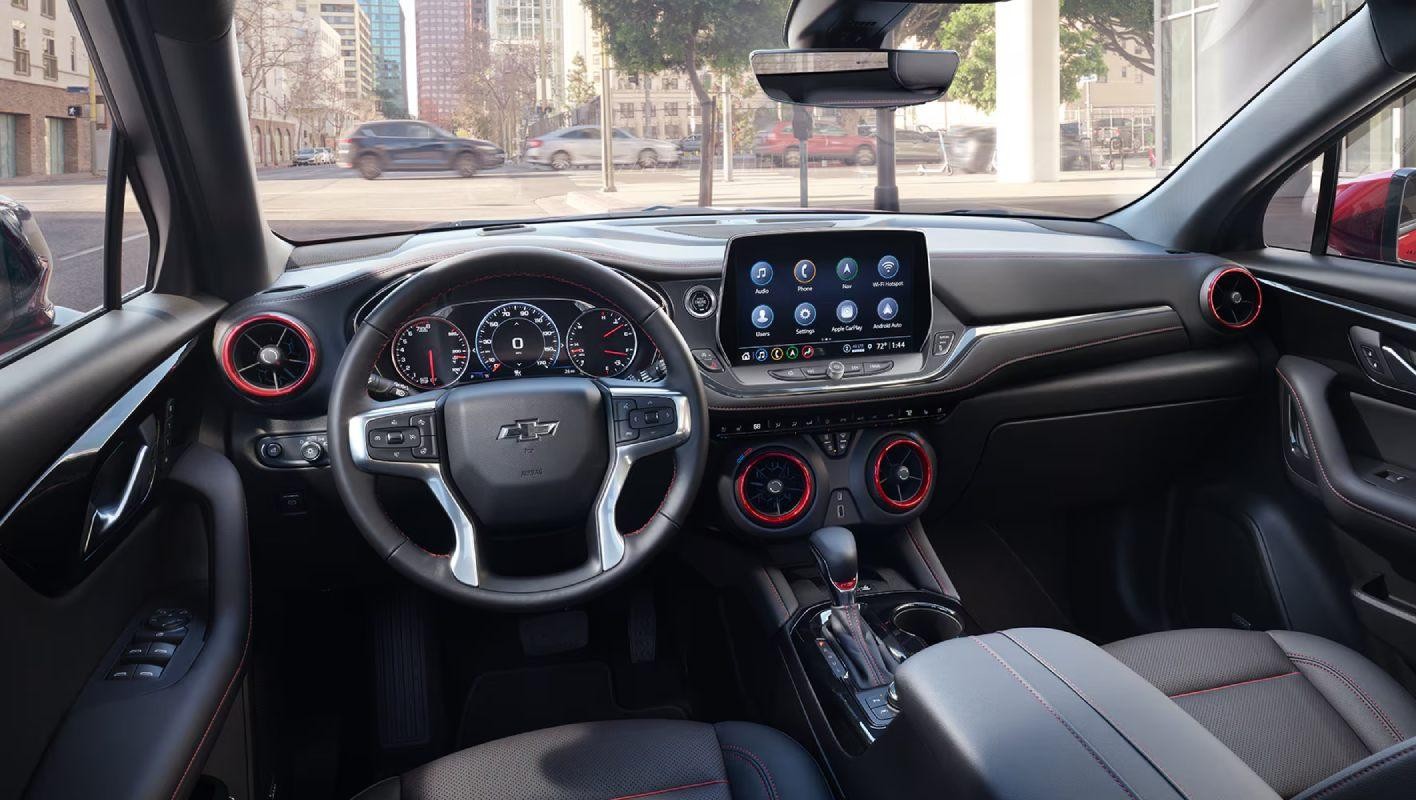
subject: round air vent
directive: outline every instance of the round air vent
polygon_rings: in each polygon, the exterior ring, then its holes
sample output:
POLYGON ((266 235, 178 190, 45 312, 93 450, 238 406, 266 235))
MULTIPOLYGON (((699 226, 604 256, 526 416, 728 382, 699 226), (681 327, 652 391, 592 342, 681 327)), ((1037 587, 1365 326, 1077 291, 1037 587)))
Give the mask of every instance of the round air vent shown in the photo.
POLYGON ((1201 295, 1203 307, 1215 323, 1226 329, 1238 330, 1248 327, 1258 318, 1262 305, 1262 294, 1259 282, 1248 270, 1236 265, 1215 270, 1204 282, 1201 295))
POLYGON ((222 365, 226 376, 238 390, 249 396, 266 399, 284 397, 292 394, 306 385, 315 372, 317 352, 313 337, 301 323, 283 315, 268 313, 246 318, 232 327, 225 336, 221 349, 222 365))
POLYGON ((872 496, 881 507, 891 512, 902 513, 915 509, 927 498, 932 485, 932 467, 928 453, 920 443, 910 437, 896 436, 885 440, 877 446, 868 463, 868 483, 872 496))
POLYGON ((773 449, 751 455, 742 466, 735 481, 735 493, 740 509, 752 520, 765 526, 784 526, 799 521, 810 507, 814 490, 814 481, 810 467, 800 456, 787 450, 773 449))

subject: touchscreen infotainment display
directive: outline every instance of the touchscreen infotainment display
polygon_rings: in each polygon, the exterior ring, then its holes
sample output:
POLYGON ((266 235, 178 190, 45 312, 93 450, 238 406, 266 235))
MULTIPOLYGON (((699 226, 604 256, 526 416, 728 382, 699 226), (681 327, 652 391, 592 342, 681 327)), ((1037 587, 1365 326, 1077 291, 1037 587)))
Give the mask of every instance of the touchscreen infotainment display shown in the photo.
POLYGON ((924 235, 917 231, 821 231, 817 232, 739 236, 730 242, 726 258, 719 335, 726 356, 738 365, 767 364, 919 351, 929 326, 932 296, 924 235))

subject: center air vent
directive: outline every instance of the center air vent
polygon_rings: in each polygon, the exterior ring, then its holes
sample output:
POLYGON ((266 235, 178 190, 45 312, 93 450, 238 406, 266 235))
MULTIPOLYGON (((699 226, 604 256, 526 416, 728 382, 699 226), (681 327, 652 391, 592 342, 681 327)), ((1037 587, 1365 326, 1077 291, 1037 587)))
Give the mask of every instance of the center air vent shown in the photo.
POLYGON ((896 436, 885 440, 877 446, 868 463, 868 484, 873 498, 882 508, 895 513, 908 512, 920 506, 927 497, 932 484, 932 469, 929 455, 919 441, 905 436, 896 436))
POLYGON ((314 373, 317 355, 314 339, 307 329, 294 319, 279 314, 260 314, 245 319, 233 326, 224 338, 221 350, 222 364, 226 376, 237 389, 248 396, 266 399, 284 397, 292 394, 306 385, 314 373))
POLYGON ((810 467, 800 456, 788 450, 774 449, 750 455, 741 468, 735 481, 736 499, 741 510, 751 519, 759 524, 770 526, 786 526, 798 521, 810 507, 815 487, 810 467))
POLYGON ((1202 291, 1202 305, 1214 322, 1224 328, 1235 330, 1246 328, 1257 319, 1262 306, 1262 293, 1257 279, 1246 269, 1235 265, 1217 270, 1206 279, 1202 291))

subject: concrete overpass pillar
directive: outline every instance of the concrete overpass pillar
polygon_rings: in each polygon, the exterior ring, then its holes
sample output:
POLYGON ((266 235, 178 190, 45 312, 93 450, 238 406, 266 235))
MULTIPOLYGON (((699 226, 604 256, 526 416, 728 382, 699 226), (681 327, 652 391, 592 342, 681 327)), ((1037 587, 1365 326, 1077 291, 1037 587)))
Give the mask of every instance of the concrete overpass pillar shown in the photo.
POLYGON ((1055 181, 1058 177, 1060 140, 1059 29, 1059 0, 1010 0, 995 5, 996 38, 997 154, 998 180, 1005 182, 1055 181))

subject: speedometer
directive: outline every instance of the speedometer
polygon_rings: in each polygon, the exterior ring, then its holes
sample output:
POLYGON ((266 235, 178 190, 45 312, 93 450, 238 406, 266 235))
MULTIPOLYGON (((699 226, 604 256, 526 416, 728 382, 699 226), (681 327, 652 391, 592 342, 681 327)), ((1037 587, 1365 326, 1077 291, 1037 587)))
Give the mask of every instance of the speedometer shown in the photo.
POLYGON ((495 375, 509 369, 516 373, 531 367, 549 368, 556 360, 560 349, 560 335, 550 316, 537 306, 523 302, 509 302, 495 307, 484 316, 476 331, 476 351, 488 374, 495 375))
POLYGON ((637 336, 633 327, 623 315, 610 309, 596 308, 583 312, 567 330, 566 339, 567 353, 576 367, 586 375, 594 377, 616 377, 625 372, 633 361, 637 348, 637 336))
POLYGON ((469 354, 468 342, 462 330, 449 320, 441 317, 422 317, 413 320, 402 327, 394 337, 391 354, 394 365, 400 376, 411 385, 423 388, 434 388, 451 384, 460 379, 467 369, 469 354))

